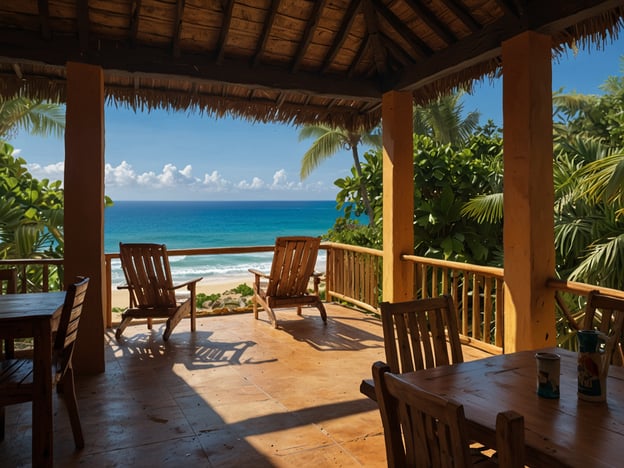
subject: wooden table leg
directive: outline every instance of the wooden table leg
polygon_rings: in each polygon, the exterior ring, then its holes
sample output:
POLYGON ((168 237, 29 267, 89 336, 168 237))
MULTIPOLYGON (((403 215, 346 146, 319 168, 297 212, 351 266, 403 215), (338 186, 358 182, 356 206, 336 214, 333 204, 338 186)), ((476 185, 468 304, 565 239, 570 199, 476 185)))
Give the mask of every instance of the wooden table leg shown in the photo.
POLYGON ((49 320, 43 320, 35 332, 33 357, 34 361, 34 371, 33 380, 35 393, 32 404, 32 465, 38 467, 53 467, 53 424, 52 391, 52 371, 51 354, 52 350, 51 339, 51 325, 49 320))

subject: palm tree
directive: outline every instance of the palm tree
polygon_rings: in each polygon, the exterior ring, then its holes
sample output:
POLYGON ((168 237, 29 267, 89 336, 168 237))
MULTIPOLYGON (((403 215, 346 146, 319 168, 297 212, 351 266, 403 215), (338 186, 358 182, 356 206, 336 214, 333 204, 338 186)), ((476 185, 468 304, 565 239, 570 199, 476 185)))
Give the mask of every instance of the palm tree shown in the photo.
POLYGON ((454 146, 461 146, 477 128, 480 114, 476 111, 469 112, 466 117, 462 117, 463 109, 463 105, 460 101, 463 94, 462 91, 454 94, 439 97, 438 99, 424 106, 414 106, 413 113, 413 125, 414 133, 426 135, 443 144, 450 144, 454 146))
POLYGON ((14 137, 19 130, 24 130, 31 134, 45 136, 50 134, 59 137, 63 135, 65 124, 65 113, 64 109, 61 105, 22 97, 16 97, 8 99, 0 97, 0 139, 8 140, 14 137))
POLYGON ((358 147, 362 145, 381 147, 381 136, 378 131, 352 131, 341 128, 333 128, 326 125, 307 125, 302 128, 299 134, 299 141, 310 138, 316 138, 310 149, 303 155, 300 174, 302 180, 308 177, 313 170, 318 167, 320 163, 336 154, 340 149, 351 150, 355 169, 360 181, 359 192, 369 220, 369 226, 374 224, 374 215, 369 198, 365 180, 362 176, 358 147))

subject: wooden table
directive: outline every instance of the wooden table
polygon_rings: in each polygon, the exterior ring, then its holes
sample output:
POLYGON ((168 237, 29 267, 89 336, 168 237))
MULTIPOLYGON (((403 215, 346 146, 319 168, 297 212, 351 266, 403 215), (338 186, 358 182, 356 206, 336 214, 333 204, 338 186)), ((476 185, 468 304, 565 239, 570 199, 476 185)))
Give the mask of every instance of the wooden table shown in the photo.
POLYGON ((536 368, 535 351, 511 353, 468 362, 404 374, 408 380, 433 393, 442 395, 463 405, 468 422, 471 438, 495 447, 495 423, 497 413, 507 410, 515 410, 524 416, 527 463, 532 466, 577 466, 581 467, 624 466, 624 368, 611 366, 607 383, 607 403, 588 402, 577 399, 577 353, 551 347, 543 351, 555 352, 561 356, 560 399, 551 400, 538 397, 536 393, 536 368))
MULTIPOLYGON (((32 337, 34 344, 33 356, 34 362, 33 382, 37 393, 32 403, 32 465, 38 467, 53 466, 53 418, 52 395, 52 332, 57 329, 65 297, 66 292, 49 292, 45 293, 13 294, 0 295, 0 338, 17 338, 32 337)), ((3 442, 8 444, 8 439, 3 442)))

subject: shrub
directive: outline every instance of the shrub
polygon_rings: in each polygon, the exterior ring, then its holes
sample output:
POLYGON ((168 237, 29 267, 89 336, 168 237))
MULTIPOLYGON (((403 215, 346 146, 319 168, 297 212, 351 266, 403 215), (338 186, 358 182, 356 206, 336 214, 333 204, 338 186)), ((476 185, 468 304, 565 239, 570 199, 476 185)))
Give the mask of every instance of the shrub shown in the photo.
POLYGON ((208 301, 212 301, 213 302, 221 297, 221 294, 217 293, 208 295, 204 293, 198 293, 196 296, 196 305, 198 308, 202 308, 204 303, 208 301))
POLYGON ((246 284, 240 284, 235 288, 233 290, 234 292, 242 295, 243 296, 248 296, 253 295, 253 289, 249 286, 246 284))

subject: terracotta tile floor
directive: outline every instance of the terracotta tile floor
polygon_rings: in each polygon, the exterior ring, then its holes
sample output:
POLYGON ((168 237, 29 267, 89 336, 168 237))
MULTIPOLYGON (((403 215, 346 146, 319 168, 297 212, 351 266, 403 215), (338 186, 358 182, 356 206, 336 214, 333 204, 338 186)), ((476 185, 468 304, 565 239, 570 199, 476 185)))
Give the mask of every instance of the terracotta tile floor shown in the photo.
MULTIPOLYGON (((151 333, 144 325, 130 326, 119 344, 111 331, 107 330, 106 373, 94 376, 79 376, 76 386, 86 446, 81 452, 75 452, 68 419, 62 401, 55 396, 55 426, 54 457, 56 466, 183 466, 204 467, 251 466, 258 467, 385 466, 384 442, 376 405, 358 392, 361 379, 369 376, 371 363, 384 357, 380 321, 356 311, 329 304, 327 325, 323 325, 316 309, 304 309, 302 318, 289 310, 277 311, 281 329, 274 330, 263 313, 257 322, 251 313, 198 319, 196 333, 190 333, 188 319, 180 323, 166 344, 162 339, 163 325, 155 325, 151 333)), ((29 466, 31 450, 31 420, 30 403, 6 407, 6 438, 0 445, 0 466, 29 466)))
MULTIPOLYGON (((80 376, 77 380, 77 393, 86 446, 81 452, 75 452, 68 419, 62 402, 55 397, 54 459, 56 466, 125 467, 191 466, 196 467, 326 467, 381 467, 386 466, 382 428, 376 405, 358 392, 361 379, 369 377, 372 362, 384 359, 381 324, 376 318, 333 304, 327 304, 328 322, 324 325, 315 309, 304 309, 302 317, 289 310, 278 311, 279 330, 273 329, 263 313, 256 322, 251 313, 198 319, 196 333, 190 333, 188 319, 180 323, 166 344, 162 339, 162 324, 149 331, 144 325, 130 326, 119 343, 115 340, 113 330, 106 331, 106 373, 94 376, 80 376)), ((31 420, 30 403, 6 408, 6 438, 0 445, 0 466, 29 466, 31 454, 31 420)))

